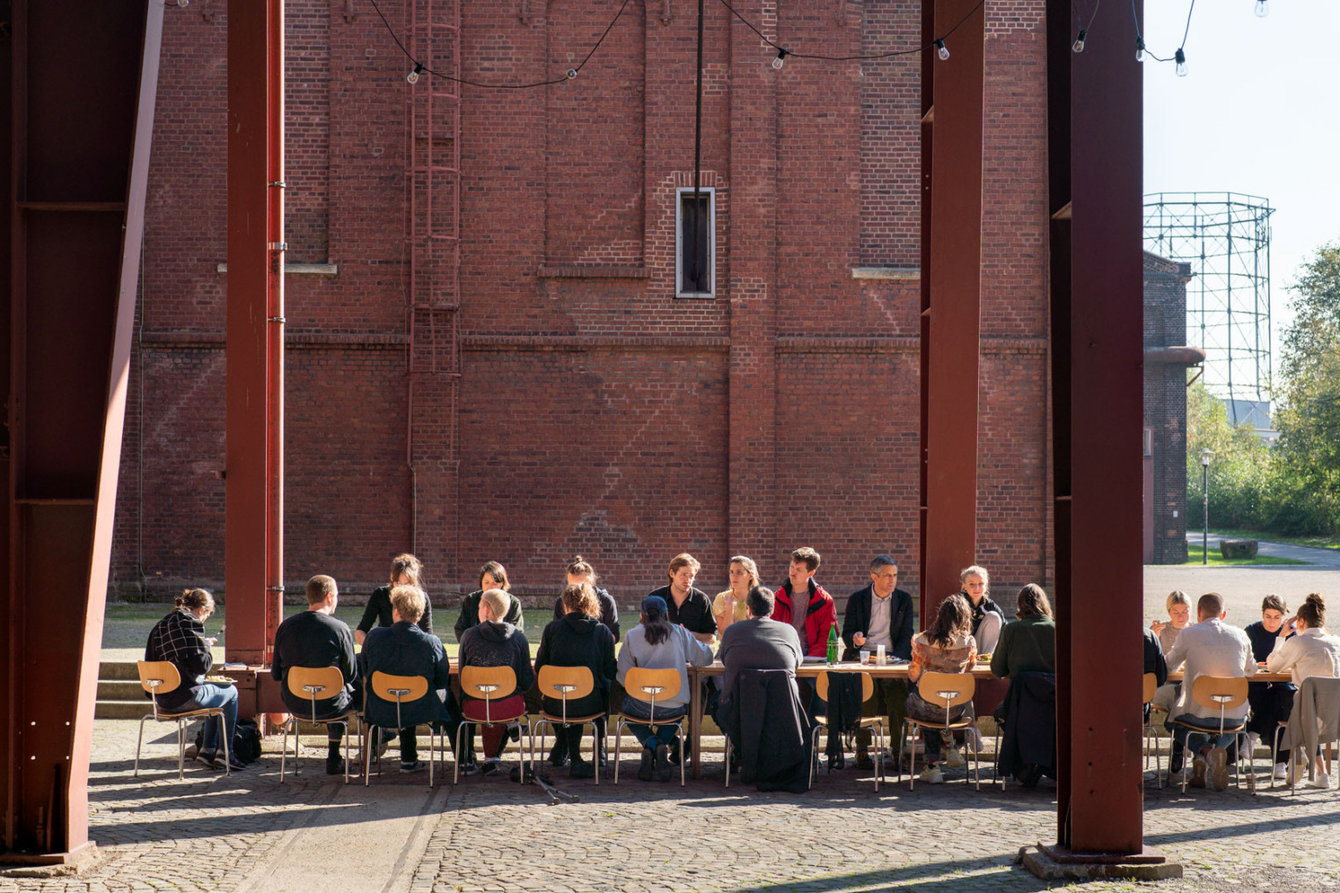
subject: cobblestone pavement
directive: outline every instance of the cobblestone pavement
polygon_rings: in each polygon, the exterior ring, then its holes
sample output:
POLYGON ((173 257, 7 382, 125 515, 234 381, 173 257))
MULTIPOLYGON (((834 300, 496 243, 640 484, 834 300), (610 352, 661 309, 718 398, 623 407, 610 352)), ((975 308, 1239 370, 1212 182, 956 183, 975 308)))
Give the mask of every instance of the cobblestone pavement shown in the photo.
MULTIPOLYGON (((79 877, 40 879, 0 877, 0 891, 248 891, 252 890, 577 891, 855 891, 905 889, 936 891, 1034 891, 1063 886, 1038 880, 1010 863, 1020 846, 1055 840, 1055 788, 974 791, 957 778, 938 786, 887 783, 876 796, 869 775, 849 770, 819 777, 815 790, 803 795, 766 794, 721 785, 719 763, 709 755, 707 777, 687 786, 637 782, 634 761, 626 759, 620 785, 554 777, 559 786, 580 796, 580 802, 551 806, 539 790, 497 778, 472 777, 428 791, 425 776, 388 772, 366 787, 326 778, 315 739, 306 750, 304 775, 279 786, 277 756, 230 778, 196 767, 177 782, 172 737, 160 726, 147 744, 141 779, 131 777, 136 722, 110 719, 95 726, 91 827, 100 858, 79 877)), ((1159 883, 1159 890, 1323 890, 1340 888, 1340 795, 1335 791, 1264 789, 1180 793, 1146 784, 1146 843, 1184 865, 1184 879, 1159 883)), ((1103 882, 1085 886, 1103 891, 1148 888, 1133 882, 1103 882)))

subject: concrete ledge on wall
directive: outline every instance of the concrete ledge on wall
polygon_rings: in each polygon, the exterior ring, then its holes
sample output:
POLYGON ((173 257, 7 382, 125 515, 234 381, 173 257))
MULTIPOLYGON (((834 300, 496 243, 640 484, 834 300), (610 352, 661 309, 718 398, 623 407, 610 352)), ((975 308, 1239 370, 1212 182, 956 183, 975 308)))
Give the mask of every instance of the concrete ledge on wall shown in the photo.
MULTIPOLYGON (((294 263, 285 265, 285 275, 304 275, 332 277, 338 275, 338 265, 332 264, 304 264, 294 263)), ((216 270, 218 274, 227 274, 227 262, 217 263, 216 270)))
POLYGON ((852 267, 851 274, 853 279, 864 280, 909 281, 919 281, 921 277, 920 268, 914 267, 852 267))

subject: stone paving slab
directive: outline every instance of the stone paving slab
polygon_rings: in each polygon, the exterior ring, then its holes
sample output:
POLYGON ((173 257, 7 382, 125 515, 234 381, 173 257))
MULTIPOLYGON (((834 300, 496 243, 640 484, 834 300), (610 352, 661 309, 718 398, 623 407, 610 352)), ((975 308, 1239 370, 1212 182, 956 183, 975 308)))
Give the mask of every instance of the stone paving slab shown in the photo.
MULTIPOLYGON (((803 795, 762 794, 744 787, 722 788, 718 763, 709 762, 707 778, 687 785, 637 782, 634 760, 625 761, 620 785, 570 780, 556 770, 556 783, 582 800, 551 806, 538 790, 495 778, 472 777, 428 791, 425 776, 388 772, 365 787, 326 778, 313 747, 305 774, 279 786, 276 755, 230 778, 196 767, 177 782, 171 734, 160 731, 147 743, 142 779, 131 777, 136 722, 109 719, 95 724, 90 827, 101 857, 83 876, 42 880, 0 877, 0 891, 247 891, 263 889, 425 891, 700 891, 837 893, 906 889, 933 891, 1037 891, 1066 885, 1042 882, 1011 863, 1020 846, 1055 840, 1055 788, 974 791, 958 779, 941 786, 887 783, 876 796, 870 776, 850 770, 819 777, 815 790, 803 795)), ((1268 789, 1257 793, 1160 790, 1146 785, 1146 842, 1184 865, 1185 878, 1157 885, 1175 891, 1331 890, 1340 888, 1340 794, 1335 791, 1268 789)), ((1147 890, 1151 885, 1127 881, 1088 883, 1085 890, 1147 890)))

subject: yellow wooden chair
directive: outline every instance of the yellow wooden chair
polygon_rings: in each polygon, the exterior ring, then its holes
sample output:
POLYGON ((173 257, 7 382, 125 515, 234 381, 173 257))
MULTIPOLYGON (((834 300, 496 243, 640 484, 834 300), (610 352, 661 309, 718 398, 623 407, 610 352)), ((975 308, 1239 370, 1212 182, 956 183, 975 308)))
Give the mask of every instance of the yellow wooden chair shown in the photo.
POLYGON ((681 690, 680 670, 674 668, 660 669, 635 667, 629 669, 625 677, 624 686, 626 694, 634 699, 648 703, 650 708, 650 718, 631 717, 621 712, 615 714, 615 761, 614 784, 618 784, 622 731, 627 725, 645 725, 655 730, 663 726, 674 726, 680 749, 681 788, 686 784, 685 765, 690 759, 684 744, 684 725, 685 715, 658 719, 655 714, 657 702, 674 698, 681 690))
MULTIPOLYGON (((464 720, 458 728, 455 749, 457 756, 454 769, 453 783, 459 782, 460 760, 467 724, 485 727, 495 725, 517 726, 518 734, 523 729, 530 735, 530 723, 523 703, 519 712, 495 712, 494 702, 503 700, 513 695, 517 688, 515 671, 509 666, 489 667, 462 666, 460 672, 460 686, 463 697, 484 701, 485 718, 464 720)), ((526 752, 524 743, 519 745, 522 753, 526 752)), ((525 778, 525 770, 523 766, 521 777, 525 778)), ((529 746, 533 752, 533 739, 529 746)))
POLYGON ((536 736, 539 735, 539 750, 543 752, 544 735, 540 732, 541 725, 547 723, 552 728, 559 724, 568 725, 576 724, 585 727, 588 723, 592 728, 592 758, 596 784, 599 785, 599 720, 605 715, 604 711, 590 714, 569 716, 567 710, 568 700, 575 701, 588 696, 594 691, 594 678, 591 670, 585 666, 567 667, 547 665, 540 668, 538 676, 538 686, 542 695, 563 702, 560 713, 554 714, 542 709, 532 723, 530 734, 531 754, 531 764, 535 765, 536 736))
POLYGON ((220 725, 219 739, 223 742, 225 774, 230 774, 230 746, 222 707, 199 708, 183 711, 167 711, 159 708, 156 696, 168 694, 178 689, 181 684, 181 676, 175 665, 168 661, 137 661, 139 677, 142 688, 151 694, 152 712, 144 715, 140 721, 134 772, 137 777, 145 721, 151 719, 157 722, 176 722, 177 728, 179 759, 179 780, 184 776, 185 747, 184 730, 186 721, 200 717, 218 717, 220 725))
MULTIPOLYGON (((423 676, 405 676, 390 674, 378 670, 373 672, 368 682, 373 693, 382 700, 396 703, 397 729, 403 728, 401 717, 402 706, 414 703, 426 697, 437 697, 430 689, 428 679, 423 676)), ((367 694, 361 719, 363 733, 362 750, 364 765, 365 787, 369 782, 372 752, 371 739, 374 727, 367 719, 367 694)), ((430 733, 429 788, 433 786, 434 772, 438 743, 436 723, 429 723, 430 733)))
MULTIPOLYGON (((909 742, 909 731, 914 733, 919 727, 944 732, 965 731, 975 727, 976 716, 966 715, 957 721, 950 721, 950 711, 953 707, 971 702, 976 689, 974 677, 969 673, 945 673, 928 671, 923 673, 917 683, 919 695, 928 703, 945 708, 944 722, 919 720, 909 716, 904 719, 901 735, 903 745, 908 752, 909 772, 909 790, 913 790, 916 775, 915 762, 915 738, 909 742)), ((980 754, 975 751, 974 735, 965 735, 974 766, 976 790, 980 790, 980 754)))
POLYGON ((281 784, 285 779, 285 766, 289 732, 293 731, 295 775, 300 775, 298 722, 304 722, 324 726, 337 722, 344 722, 345 784, 349 779, 349 760, 350 724, 360 718, 358 709, 351 707, 340 715, 326 718, 317 718, 317 702, 337 696, 344 686, 343 674, 337 666, 316 668, 296 666, 288 668, 285 674, 285 683, 292 694, 310 702, 309 715, 300 719, 295 713, 283 725, 283 741, 281 751, 281 784))
MULTIPOLYGON (((885 747, 885 733, 884 718, 879 716, 859 718, 859 729, 874 729, 876 738, 875 771, 875 791, 878 792, 883 772, 883 755, 885 747)), ((829 727, 827 714, 814 717, 815 725, 813 729, 812 753, 817 755, 819 738, 822 730, 827 729, 830 737, 835 731, 829 727)), ((816 695, 827 703, 829 699, 830 671, 822 670, 816 680, 816 695)), ((861 671, 861 703, 865 705, 874 695, 874 683, 869 673, 861 671)), ((813 787, 815 758, 810 760, 810 786, 813 787)), ((727 752, 727 787, 729 784, 729 746, 727 752)))
MULTIPOLYGON (((1238 736, 1238 758, 1234 765, 1235 786, 1240 786, 1246 728, 1246 717, 1239 719, 1227 718, 1227 711, 1248 702, 1248 680, 1244 677, 1232 677, 1203 675, 1195 678, 1191 691, 1191 698, 1199 707, 1218 712, 1218 735, 1232 734, 1238 736)), ((1169 723, 1196 732, 1212 735, 1217 734, 1214 730, 1179 721, 1174 718, 1169 723)), ((1192 755, 1183 753, 1182 792, 1186 791, 1192 755)), ((1248 786, 1250 791, 1255 791, 1253 754, 1246 754, 1249 765, 1248 786)), ((1176 741, 1170 736, 1170 767, 1176 741)))

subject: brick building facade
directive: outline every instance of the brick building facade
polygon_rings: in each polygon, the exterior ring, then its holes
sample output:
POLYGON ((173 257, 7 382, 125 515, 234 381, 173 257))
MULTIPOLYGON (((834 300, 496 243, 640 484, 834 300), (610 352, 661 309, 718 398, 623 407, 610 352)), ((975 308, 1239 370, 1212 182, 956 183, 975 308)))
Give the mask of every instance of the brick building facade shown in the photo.
MULTIPOLYGON (((391 554, 413 548, 425 562, 430 593, 467 590, 482 560, 502 560, 521 593, 554 591, 567 556, 582 553, 623 603, 663 582, 667 559, 686 549, 703 561, 702 588, 723 588, 728 555, 752 554, 770 583, 782 582, 789 549, 810 544, 825 556, 819 579, 840 594, 862 586, 869 557, 887 551, 901 559, 903 586, 918 588, 919 57, 840 62, 793 58, 774 70, 774 53, 720 3, 707 3, 701 184, 712 191, 715 241, 710 295, 677 296, 677 211, 693 181, 696 5, 677 0, 631 2, 578 78, 538 89, 459 88, 431 74, 408 86, 406 61, 366 0, 289 0, 287 10, 286 575, 291 587, 314 572, 330 572, 352 593, 379 583, 391 554)), ((223 577, 226 3, 209 0, 169 10, 151 175, 142 295, 121 477, 113 579, 126 592, 220 583, 223 577)), ((987 6, 982 329, 981 350, 978 556, 1006 604, 1023 581, 1051 582, 1047 352, 1044 4, 1004 0, 987 6)), ((578 63, 619 9, 619 0, 438 1, 434 28, 402 0, 379 0, 389 22, 430 68, 489 84, 542 81, 578 63)), ((919 44, 921 3, 895 0, 750 0, 733 6, 779 44, 812 55, 856 56, 919 44)))

